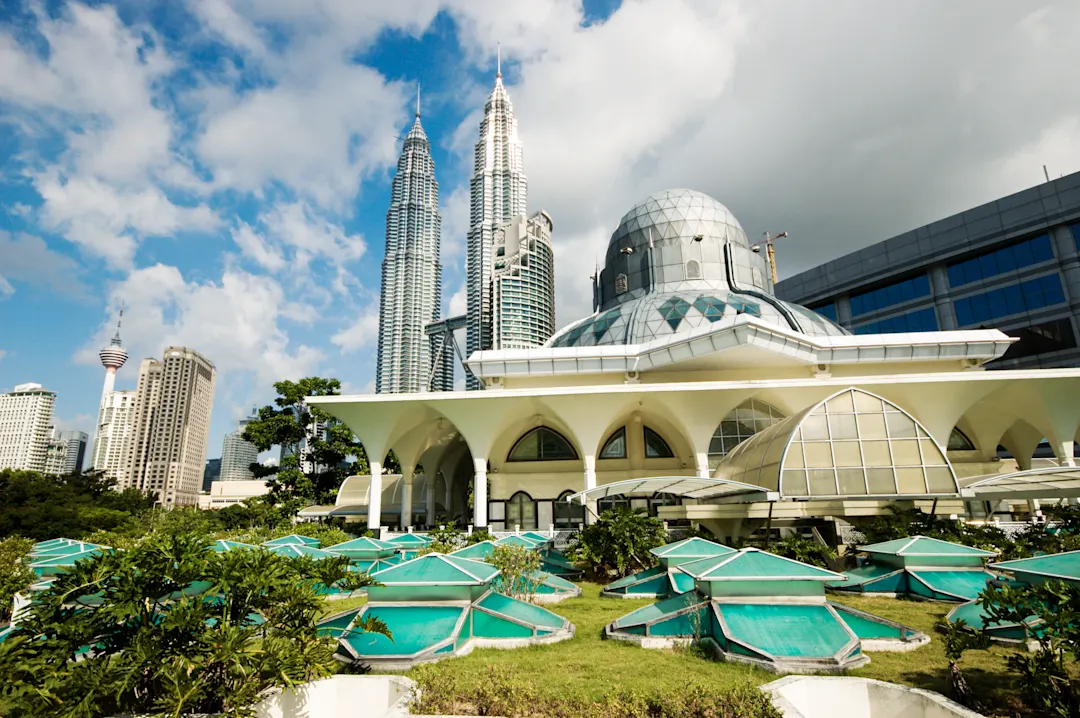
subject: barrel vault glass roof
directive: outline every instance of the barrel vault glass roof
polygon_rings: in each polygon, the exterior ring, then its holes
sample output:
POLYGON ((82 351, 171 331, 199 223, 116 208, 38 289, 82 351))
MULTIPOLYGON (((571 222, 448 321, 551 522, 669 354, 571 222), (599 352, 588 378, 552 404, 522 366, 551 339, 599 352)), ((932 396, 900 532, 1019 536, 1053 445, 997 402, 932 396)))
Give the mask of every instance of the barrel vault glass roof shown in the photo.
POLYGON ((848 388, 794 415, 787 417, 747 440, 728 453, 715 472, 716 478, 760 487, 788 498, 926 496, 956 496, 959 492, 954 472, 943 451, 912 416, 894 404, 864 390, 848 388))

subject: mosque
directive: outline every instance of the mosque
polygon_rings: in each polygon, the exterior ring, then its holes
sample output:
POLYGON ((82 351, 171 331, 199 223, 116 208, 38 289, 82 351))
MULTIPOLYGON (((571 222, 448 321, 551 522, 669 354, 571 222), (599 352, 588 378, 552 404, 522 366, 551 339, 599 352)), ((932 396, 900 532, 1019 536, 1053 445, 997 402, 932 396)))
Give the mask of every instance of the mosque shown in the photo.
POLYGON ((646 508, 663 519, 703 525, 724 541, 765 526, 808 525, 882 513, 888 505, 917 506, 942 514, 978 516, 1037 510, 1039 500, 1080 497, 1080 474, 1073 464, 1073 445, 1080 426, 1080 369, 984 370, 1015 341, 997 329, 854 335, 823 316, 775 297, 766 260, 755 251, 736 218, 723 204, 697 191, 669 190, 651 195, 627 212, 610 238, 603 269, 594 277, 595 313, 565 326, 541 348, 475 352, 466 363, 485 390, 313 397, 309 401, 348 424, 371 458, 395 451, 403 475, 383 475, 380 461, 369 461, 374 475, 348 478, 334 506, 310 507, 303 516, 344 516, 372 528, 422 526, 446 516, 495 531, 578 527, 612 505, 646 508), (1044 468, 1033 468, 1030 456, 1045 439, 1059 460, 1044 468), (999 460, 999 445, 1016 459, 999 460))

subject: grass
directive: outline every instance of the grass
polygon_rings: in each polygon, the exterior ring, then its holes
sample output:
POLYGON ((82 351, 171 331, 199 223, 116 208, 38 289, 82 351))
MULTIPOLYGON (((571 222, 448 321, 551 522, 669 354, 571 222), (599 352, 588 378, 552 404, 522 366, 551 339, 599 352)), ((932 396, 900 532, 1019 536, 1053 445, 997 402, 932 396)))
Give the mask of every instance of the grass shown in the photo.
MULTIPOLYGON (((570 700, 599 700, 619 690, 650 692, 679 692, 694 684, 719 692, 747 684, 760 685, 779 678, 774 674, 740 664, 711 661, 684 649, 652 650, 601 638, 603 628, 613 620, 653 601, 600 598, 600 585, 582 582, 583 596, 546 607, 570 620, 576 627, 575 638, 559 643, 513 650, 477 649, 467 656, 445 660, 425 668, 456 679, 458 685, 480 685, 490 680, 491 667, 511 672, 514 678, 535 687, 541 695, 570 700)), ((934 624, 952 608, 951 604, 832 594, 832 600, 915 628, 931 636, 931 644, 907 653, 872 652, 869 665, 850 671, 848 675, 886 680, 949 694, 948 661, 934 624)), ((1017 695, 1014 676, 1007 672, 1004 659, 1012 650, 996 646, 988 651, 969 651, 959 664, 973 691, 989 709, 988 716, 1012 716, 1026 713, 1017 695)), ((365 597, 327 602, 327 615, 363 605, 365 597)))
POLYGON ((321 611, 320 619, 330 615, 336 614, 361 607, 367 603, 367 595, 360 596, 337 600, 324 600, 324 605, 321 611))

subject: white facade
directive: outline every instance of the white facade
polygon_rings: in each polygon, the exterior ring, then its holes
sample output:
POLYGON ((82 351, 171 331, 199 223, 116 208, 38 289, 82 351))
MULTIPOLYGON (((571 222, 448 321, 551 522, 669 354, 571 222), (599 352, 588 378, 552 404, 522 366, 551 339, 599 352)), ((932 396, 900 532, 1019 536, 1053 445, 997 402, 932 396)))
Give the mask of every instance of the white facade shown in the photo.
MULTIPOLYGON (((527 213, 527 179, 524 172, 522 149, 513 108, 499 72, 493 90, 486 103, 474 154, 474 169, 470 184, 470 224, 467 237, 467 320, 466 342, 468 354, 493 347, 492 289, 493 245, 496 232, 514 217, 527 213)), ((469 378, 469 388, 478 388, 477 380, 469 378)))
POLYGON ((245 500, 267 494, 269 490, 265 480, 247 480, 221 481, 212 482, 209 494, 200 494, 197 500, 199 509, 218 509, 241 503, 245 500))
POLYGON ((13 391, 0 395, 0 469, 7 468, 45 472, 49 441, 51 436, 56 394, 35 383, 26 383, 14 387, 13 391))
MULTIPOLYGON (((447 515, 494 529, 575 526, 609 505, 646 506, 665 519, 699 522, 723 539, 743 535, 766 524, 883 513, 889 505, 932 507, 941 514, 983 511, 977 479, 1009 469, 997 456, 998 445, 1008 448, 1022 471, 1030 469, 1032 452, 1045 436, 1062 465, 1073 466, 1073 446, 1080 430, 1080 369, 986 371, 982 366, 1003 354, 1014 340, 995 329, 855 336, 812 311, 774 298, 738 222, 723 205, 699 193, 677 190, 651 196, 629 212, 611 238, 598 312, 564 327, 542 348, 479 351, 470 355, 467 364, 488 390, 418 395, 313 397, 308 400, 349 425, 372 457, 394 451, 403 468, 402 505, 411 505, 413 478, 406 468, 422 464, 429 480, 446 486, 447 515), (615 275, 628 272, 624 290, 615 275), (566 502, 575 493, 586 506, 566 502), (624 256, 642 259, 626 267, 624 256)), ((370 497, 381 497, 381 466, 373 461, 370 497)), ((373 529, 388 512, 379 502, 366 517, 373 529)))
POLYGON ((92 468, 103 472, 107 476, 123 484, 123 472, 129 440, 132 432, 133 408, 136 397, 136 390, 110 391, 103 396, 101 404, 91 463, 92 468))
POLYGON ((220 472, 220 482, 254 480, 254 475, 249 466, 258 461, 258 451, 255 445, 243 438, 243 433, 247 425, 254 416, 247 419, 241 420, 237 429, 224 436, 220 472))
POLYGON ((522 349, 542 346, 555 332, 555 301, 554 256, 551 240, 553 225, 550 215, 541 211, 527 218, 523 214, 515 217, 495 233, 494 240, 492 282, 493 316, 492 349, 522 349))
POLYGON ((134 488, 155 494, 163 505, 195 505, 200 491, 205 464, 215 381, 215 369, 211 362, 194 350, 182 347, 166 347, 162 362, 151 358, 141 361, 138 384, 132 410, 132 427, 119 480, 121 488, 134 488))
POLYGON ((448 390, 445 374, 438 372, 436 386, 432 380, 433 367, 432 340, 425 333, 425 325, 439 319, 441 308, 441 277, 440 248, 441 220, 438 210, 438 188, 429 142, 421 125, 418 105, 414 124, 404 141, 392 187, 391 205, 387 213, 385 255, 382 265, 376 390, 380 393, 414 392, 430 390, 448 390))

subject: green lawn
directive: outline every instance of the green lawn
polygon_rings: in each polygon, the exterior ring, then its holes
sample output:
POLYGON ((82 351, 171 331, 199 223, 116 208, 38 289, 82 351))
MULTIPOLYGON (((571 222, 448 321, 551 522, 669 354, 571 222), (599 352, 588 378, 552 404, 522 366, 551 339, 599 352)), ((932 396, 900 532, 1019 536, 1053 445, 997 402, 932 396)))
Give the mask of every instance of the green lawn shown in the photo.
POLYGON ((321 614, 321 618, 331 615, 354 609, 364 605, 367 601, 367 595, 337 600, 325 600, 321 614))
MULTIPOLYGON (((511 650, 477 649, 467 656, 443 661, 424 669, 455 678, 456 685, 479 685, 491 679, 490 667, 508 670, 515 679, 535 687, 541 694, 567 699, 600 700, 620 688, 648 692, 685 691, 688 685, 706 686, 711 691, 721 691, 745 683, 762 684, 779 678, 774 674, 739 664, 706 660, 683 650, 646 650, 630 644, 601 640, 602 628, 615 619, 653 601, 600 598, 597 584, 582 583, 583 596, 546 607, 569 619, 576 627, 575 638, 555 644, 511 650)), ((933 624, 952 607, 946 604, 853 596, 833 596, 833 600, 914 627, 931 636, 931 644, 908 653, 870 653, 872 663, 850 674, 912 685, 948 694, 948 663, 933 624)), ((972 688, 992 710, 988 715, 1011 716, 1022 710, 1004 665, 1005 648, 995 648, 988 652, 973 651, 965 655, 961 665, 972 688)), ((362 598, 326 603, 330 614, 364 603, 362 598)))

